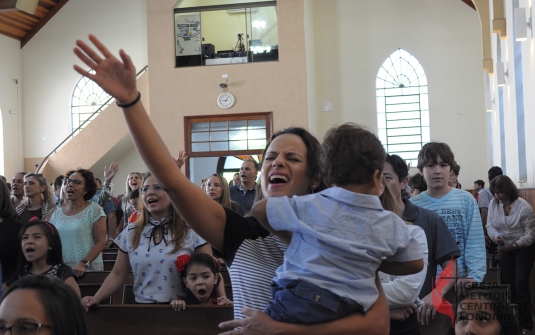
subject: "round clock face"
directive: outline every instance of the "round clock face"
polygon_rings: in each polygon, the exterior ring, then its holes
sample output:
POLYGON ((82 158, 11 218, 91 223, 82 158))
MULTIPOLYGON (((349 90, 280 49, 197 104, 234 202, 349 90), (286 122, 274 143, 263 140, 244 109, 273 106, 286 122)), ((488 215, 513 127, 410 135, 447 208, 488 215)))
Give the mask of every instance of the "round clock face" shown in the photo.
POLYGON ((226 92, 220 94, 217 99, 218 106, 224 109, 228 109, 232 107, 233 106, 235 102, 235 98, 234 95, 228 92, 226 92))

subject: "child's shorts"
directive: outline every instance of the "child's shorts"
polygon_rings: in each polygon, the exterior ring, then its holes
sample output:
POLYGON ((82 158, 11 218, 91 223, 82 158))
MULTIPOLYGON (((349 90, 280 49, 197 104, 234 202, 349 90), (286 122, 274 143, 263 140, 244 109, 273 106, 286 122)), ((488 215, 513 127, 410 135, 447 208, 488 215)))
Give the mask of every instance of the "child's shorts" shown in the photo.
POLYGON ((350 299, 339 296, 308 282, 300 280, 281 280, 277 283, 272 281, 272 289, 273 301, 268 304, 264 311, 275 320, 290 323, 308 324, 321 323, 331 321, 356 313, 365 314, 363 307, 358 303, 350 299))

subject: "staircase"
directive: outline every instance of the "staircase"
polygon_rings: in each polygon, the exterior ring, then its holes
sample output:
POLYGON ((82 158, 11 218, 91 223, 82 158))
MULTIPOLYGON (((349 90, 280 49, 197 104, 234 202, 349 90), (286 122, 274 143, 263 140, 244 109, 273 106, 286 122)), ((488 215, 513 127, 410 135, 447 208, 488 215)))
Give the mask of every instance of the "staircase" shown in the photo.
MULTIPOLYGON (((74 136, 75 131, 63 143, 44 159, 43 163, 39 167, 37 172, 43 173, 51 182, 57 176, 77 167, 91 168, 100 160, 108 156, 110 162, 115 160, 133 146, 129 133, 120 108, 113 102, 74 136)), ((142 100, 147 111, 150 115, 149 102, 149 80, 148 69, 138 76, 137 83, 138 90, 141 92, 142 100)))

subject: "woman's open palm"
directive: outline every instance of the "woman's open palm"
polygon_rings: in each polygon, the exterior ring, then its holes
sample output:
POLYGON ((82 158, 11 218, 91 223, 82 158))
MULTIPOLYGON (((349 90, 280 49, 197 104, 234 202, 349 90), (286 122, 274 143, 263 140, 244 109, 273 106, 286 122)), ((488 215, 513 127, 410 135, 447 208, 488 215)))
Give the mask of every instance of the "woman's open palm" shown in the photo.
POLYGON ((79 73, 94 81, 105 91, 116 99, 119 103, 128 103, 135 100, 138 94, 136 86, 136 70, 129 55, 128 55, 121 49, 119 53, 121 60, 112 55, 106 47, 93 35, 89 35, 90 40, 105 58, 103 58, 93 49, 81 40, 76 41, 77 46, 73 52, 88 66, 96 73, 92 74, 75 64, 74 69, 79 73))

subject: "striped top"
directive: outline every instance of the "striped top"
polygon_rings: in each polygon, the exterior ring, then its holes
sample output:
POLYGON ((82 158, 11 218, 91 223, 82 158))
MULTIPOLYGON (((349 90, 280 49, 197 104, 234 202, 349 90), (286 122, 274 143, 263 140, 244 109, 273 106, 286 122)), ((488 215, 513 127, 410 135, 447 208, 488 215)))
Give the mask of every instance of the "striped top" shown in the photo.
POLYGON ((409 200, 415 205, 435 212, 441 217, 448 227, 454 238, 461 252, 461 256, 457 260, 461 278, 472 278, 481 283, 486 272, 486 258, 485 241, 483 233, 483 229, 478 207, 474 197, 469 192, 459 189, 453 188, 448 194, 441 198, 436 199, 423 192, 409 200))
POLYGON ((241 312, 241 307, 247 307, 258 310, 264 310, 267 304, 272 300, 271 283, 277 268, 283 263, 283 259, 287 246, 276 237, 263 228, 254 217, 244 217, 229 209, 225 208, 227 218, 225 228, 224 248, 222 255, 229 270, 232 285, 234 308, 234 319, 246 318, 241 312))

